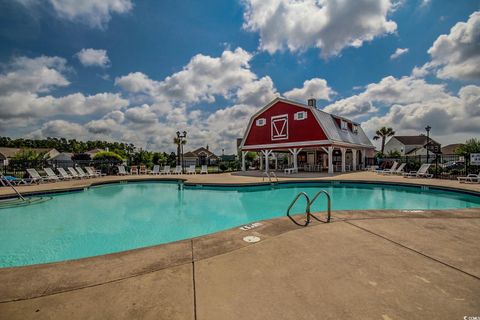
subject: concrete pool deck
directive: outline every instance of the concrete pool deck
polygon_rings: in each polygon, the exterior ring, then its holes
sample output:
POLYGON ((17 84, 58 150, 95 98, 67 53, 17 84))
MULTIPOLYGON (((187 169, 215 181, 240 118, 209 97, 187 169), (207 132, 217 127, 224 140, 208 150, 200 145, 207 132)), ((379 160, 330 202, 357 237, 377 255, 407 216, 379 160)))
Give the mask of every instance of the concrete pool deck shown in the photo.
MULTIPOLYGON (((97 257, 50 264, 0 269, 0 319, 280 319, 461 319, 465 316, 480 316, 480 208, 416 212, 407 212, 395 210, 357 211, 333 211, 333 223, 326 224, 315 222, 305 228, 298 227, 286 218, 261 221, 262 225, 250 230, 233 229, 189 240, 97 257), (248 235, 258 236, 261 241, 252 245, 241 240, 248 235)), ((453 181, 378 176, 372 173, 360 172, 341 175, 311 177, 307 178, 418 183, 480 191, 480 185, 466 185, 453 181)), ((223 175, 183 176, 196 183, 259 183, 260 177, 223 175)), ((87 186, 92 180, 87 180, 21 187, 21 191, 45 191, 45 187, 64 189, 87 186)), ((302 179, 298 176, 280 179, 302 179)), ((102 179, 116 181, 116 177, 102 179)))

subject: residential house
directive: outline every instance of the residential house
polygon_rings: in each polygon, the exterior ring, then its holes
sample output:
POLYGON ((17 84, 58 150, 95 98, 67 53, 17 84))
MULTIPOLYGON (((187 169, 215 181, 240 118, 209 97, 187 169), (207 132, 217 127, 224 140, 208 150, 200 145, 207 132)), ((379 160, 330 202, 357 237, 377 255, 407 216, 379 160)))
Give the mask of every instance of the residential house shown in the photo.
POLYGON ((201 147, 195 150, 187 152, 183 155, 184 159, 184 162, 185 166, 196 165, 196 166, 205 165, 213 165, 218 163, 219 159, 220 158, 210 151, 209 152, 209 147, 208 145, 205 147, 201 147))
POLYGON ((428 143, 428 151, 431 153, 441 153, 441 144, 432 139, 422 134, 417 136, 394 136, 385 144, 384 153, 388 154, 392 152, 399 152, 403 156, 420 156, 427 155, 427 141, 428 143))

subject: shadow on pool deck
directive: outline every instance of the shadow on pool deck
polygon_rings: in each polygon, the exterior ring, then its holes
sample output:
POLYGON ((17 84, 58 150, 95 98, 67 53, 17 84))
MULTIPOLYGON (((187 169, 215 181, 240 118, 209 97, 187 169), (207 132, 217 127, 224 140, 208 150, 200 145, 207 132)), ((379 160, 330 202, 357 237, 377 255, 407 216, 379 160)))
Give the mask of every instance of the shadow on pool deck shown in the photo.
POLYGON ((306 228, 299 228, 285 218, 264 221, 260 227, 246 231, 237 228, 190 240, 114 254, 58 263, 16 268, 0 269, 0 319, 207 319, 341 319, 345 318, 366 319, 459 319, 480 314, 480 209, 463 209, 414 213, 395 211, 334 211, 334 222, 329 224, 315 223, 306 228), (241 239, 247 235, 256 235, 262 239, 258 244, 248 244, 241 239))

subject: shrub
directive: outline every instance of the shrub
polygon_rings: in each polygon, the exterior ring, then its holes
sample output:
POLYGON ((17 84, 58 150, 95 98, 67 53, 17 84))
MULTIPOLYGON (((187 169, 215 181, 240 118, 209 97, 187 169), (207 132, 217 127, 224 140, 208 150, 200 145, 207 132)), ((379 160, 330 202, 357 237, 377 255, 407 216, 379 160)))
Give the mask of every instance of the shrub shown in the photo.
POLYGON ((96 160, 103 160, 112 162, 117 163, 119 164, 123 162, 123 160, 121 156, 114 152, 108 151, 101 151, 103 152, 99 152, 95 155, 93 159, 96 160))
POLYGON ((219 169, 222 171, 226 171, 228 169, 227 165, 223 162, 219 164, 219 169))

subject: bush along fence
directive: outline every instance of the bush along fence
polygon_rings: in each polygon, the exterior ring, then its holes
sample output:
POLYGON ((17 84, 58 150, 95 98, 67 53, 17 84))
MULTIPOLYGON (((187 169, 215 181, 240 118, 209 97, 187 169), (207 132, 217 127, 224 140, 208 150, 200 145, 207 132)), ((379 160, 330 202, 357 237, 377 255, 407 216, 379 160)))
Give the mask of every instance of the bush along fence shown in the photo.
POLYGON ((468 174, 478 174, 480 171, 480 166, 471 164, 470 161, 470 153, 464 156, 460 155, 452 154, 447 155, 443 154, 432 154, 427 157, 426 155, 416 156, 385 157, 383 158, 368 158, 366 162, 367 165, 377 165, 381 168, 390 168, 394 161, 398 163, 406 163, 404 171, 406 172, 418 170, 422 164, 430 163, 429 173, 433 174, 435 178, 442 179, 457 179, 458 176, 464 176, 468 174))

